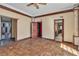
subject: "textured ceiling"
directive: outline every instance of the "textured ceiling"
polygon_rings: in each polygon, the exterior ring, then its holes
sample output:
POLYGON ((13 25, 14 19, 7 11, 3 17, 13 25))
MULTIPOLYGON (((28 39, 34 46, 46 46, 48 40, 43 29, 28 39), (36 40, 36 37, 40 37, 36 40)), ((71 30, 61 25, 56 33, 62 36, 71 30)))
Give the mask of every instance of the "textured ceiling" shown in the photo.
POLYGON ((7 7, 15 9, 18 11, 22 12, 31 16, 37 16, 49 13, 54 12, 65 10, 73 8, 74 3, 47 3, 47 5, 38 5, 41 7, 38 9, 34 8, 36 7, 30 6, 31 7, 25 6, 29 3, 5 3, 7 4, 2 3, 1 5, 7 6, 7 7))

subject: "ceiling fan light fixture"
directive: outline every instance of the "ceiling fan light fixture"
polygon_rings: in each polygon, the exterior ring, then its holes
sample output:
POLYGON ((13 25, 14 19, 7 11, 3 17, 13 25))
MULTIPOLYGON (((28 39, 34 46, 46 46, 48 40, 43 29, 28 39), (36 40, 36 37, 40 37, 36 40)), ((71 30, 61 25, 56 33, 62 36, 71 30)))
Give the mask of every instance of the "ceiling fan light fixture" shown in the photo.
POLYGON ((29 3, 29 4, 26 5, 29 6, 33 5, 33 6, 37 8, 35 9, 39 9, 39 5, 41 4, 42 5, 47 5, 47 3, 29 3))

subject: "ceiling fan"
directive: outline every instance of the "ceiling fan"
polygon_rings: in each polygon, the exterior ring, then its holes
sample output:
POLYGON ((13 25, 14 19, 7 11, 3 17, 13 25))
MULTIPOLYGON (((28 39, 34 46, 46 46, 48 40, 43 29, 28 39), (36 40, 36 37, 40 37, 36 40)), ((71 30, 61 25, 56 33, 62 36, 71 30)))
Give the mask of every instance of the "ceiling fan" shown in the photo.
POLYGON ((39 9, 39 5, 47 5, 47 3, 30 3, 26 5, 28 6, 32 6, 32 4, 35 8, 36 6, 36 9, 39 9))

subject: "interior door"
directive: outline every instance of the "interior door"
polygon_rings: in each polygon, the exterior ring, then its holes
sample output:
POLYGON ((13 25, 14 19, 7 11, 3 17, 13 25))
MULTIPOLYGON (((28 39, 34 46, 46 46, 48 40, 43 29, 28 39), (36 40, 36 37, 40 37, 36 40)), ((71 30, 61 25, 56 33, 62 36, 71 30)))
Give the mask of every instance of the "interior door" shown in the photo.
POLYGON ((37 38, 38 36, 38 28, 37 30, 38 26, 38 23, 36 22, 32 22, 32 38, 37 38))

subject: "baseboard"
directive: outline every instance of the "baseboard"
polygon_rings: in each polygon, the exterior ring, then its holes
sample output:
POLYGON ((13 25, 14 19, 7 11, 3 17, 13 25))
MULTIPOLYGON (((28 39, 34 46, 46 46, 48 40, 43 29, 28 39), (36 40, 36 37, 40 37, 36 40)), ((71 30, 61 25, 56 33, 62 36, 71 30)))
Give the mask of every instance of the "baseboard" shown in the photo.
POLYGON ((62 43, 66 43, 73 44, 73 42, 64 41, 64 42, 53 40, 55 39, 45 38, 43 37, 41 38, 45 39, 58 42, 62 43))
POLYGON ((75 45, 74 42, 75 42, 74 37, 79 37, 79 36, 77 36, 73 35, 73 44, 74 46, 78 46, 79 45, 75 45))
POLYGON ((56 40, 48 38, 42 37, 41 38, 53 41, 54 41, 56 40))
POLYGON ((64 41, 64 43, 74 44, 73 43, 73 42, 64 41))
MULTIPOLYGON (((74 46, 73 42, 64 41, 64 42, 57 41, 55 42, 66 43, 73 44, 74 46)), ((52 41, 54 41, 56 40, 48 38, 42 37, 40 38, 52 41)), ((16 41, 21 41, 26 40, 31 38, 33 37, 29 37, 22 39, 16 41)))
POLYGON ((21 41, 26 40, 31 38, 32 37, 29 37, 25 38, 17 40, 15 41, 21 41))

